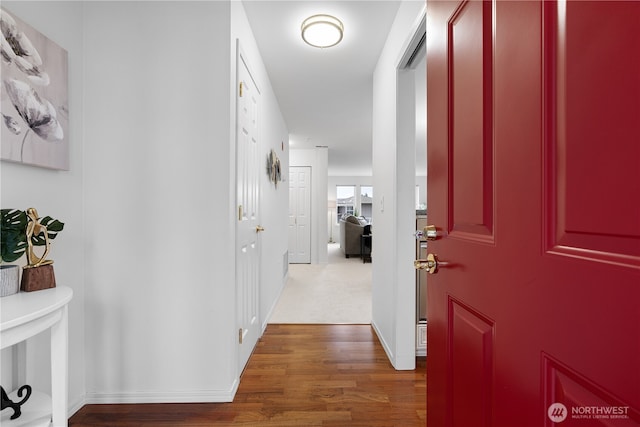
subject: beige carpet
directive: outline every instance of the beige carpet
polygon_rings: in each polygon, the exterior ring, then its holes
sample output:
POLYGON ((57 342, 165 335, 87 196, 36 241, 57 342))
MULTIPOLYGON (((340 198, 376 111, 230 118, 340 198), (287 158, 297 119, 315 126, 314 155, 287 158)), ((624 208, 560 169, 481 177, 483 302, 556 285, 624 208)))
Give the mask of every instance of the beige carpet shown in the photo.
POLYGON ((342 254, 338 244, 328 244, 328 264, 289 264, 289 275, 281 296, 268 323, 310 323, 333 324, 371 324, 371 264, 362 262, 359 258, 345 258, 342 254))

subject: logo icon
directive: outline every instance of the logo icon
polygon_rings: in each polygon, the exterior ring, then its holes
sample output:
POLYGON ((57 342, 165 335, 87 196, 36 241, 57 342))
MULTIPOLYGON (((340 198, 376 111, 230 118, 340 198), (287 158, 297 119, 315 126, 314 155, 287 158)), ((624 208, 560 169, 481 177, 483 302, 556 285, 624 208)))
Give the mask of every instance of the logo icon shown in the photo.
POLYGON ((568 411, 565 405, 561 403, 552 403, 548 409, 547 414, 550 420, 555 423, 559 423, 564 421, 568 415, 568 411))

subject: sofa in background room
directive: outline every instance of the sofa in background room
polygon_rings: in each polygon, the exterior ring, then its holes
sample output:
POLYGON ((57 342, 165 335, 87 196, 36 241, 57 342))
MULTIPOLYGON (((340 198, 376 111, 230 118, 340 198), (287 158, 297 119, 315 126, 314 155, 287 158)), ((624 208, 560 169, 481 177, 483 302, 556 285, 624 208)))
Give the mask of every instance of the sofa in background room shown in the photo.
POLYGON ((340 247, 344 255, 348 258, 353 255, 357 256, 361 256, 361 235, 370 233, 370 226, 367 220, 363 217, 357 217, 353 215, 348 215, 340 220, 340 247), (367 231, 369 233, 365 233, 365 226, 367 231))

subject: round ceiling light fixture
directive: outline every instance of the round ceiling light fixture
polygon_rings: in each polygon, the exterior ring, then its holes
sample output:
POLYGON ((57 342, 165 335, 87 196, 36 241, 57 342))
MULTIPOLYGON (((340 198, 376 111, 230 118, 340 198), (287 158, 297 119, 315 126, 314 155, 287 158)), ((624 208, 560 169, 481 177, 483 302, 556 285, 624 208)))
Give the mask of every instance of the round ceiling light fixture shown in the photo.
POLYGON ((344 29, 342 22, 338 19, 330 15, 322 14, 318 14, 310 17, 304 20, 301 27, 301 34, 304 41, 309 45, 320 48, 325 48, 335 46, 342 40, 344 29))

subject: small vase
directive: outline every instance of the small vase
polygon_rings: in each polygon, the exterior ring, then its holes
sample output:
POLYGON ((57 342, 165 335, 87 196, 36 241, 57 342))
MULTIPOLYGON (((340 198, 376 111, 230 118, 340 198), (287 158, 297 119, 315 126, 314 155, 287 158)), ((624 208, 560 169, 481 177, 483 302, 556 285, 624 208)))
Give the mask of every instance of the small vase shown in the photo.
POLYGON ((14 294, 18 292, 20 287, 20 272, 21 268, 17 265, 0 265, 0 297, 8 296, 14 294))

